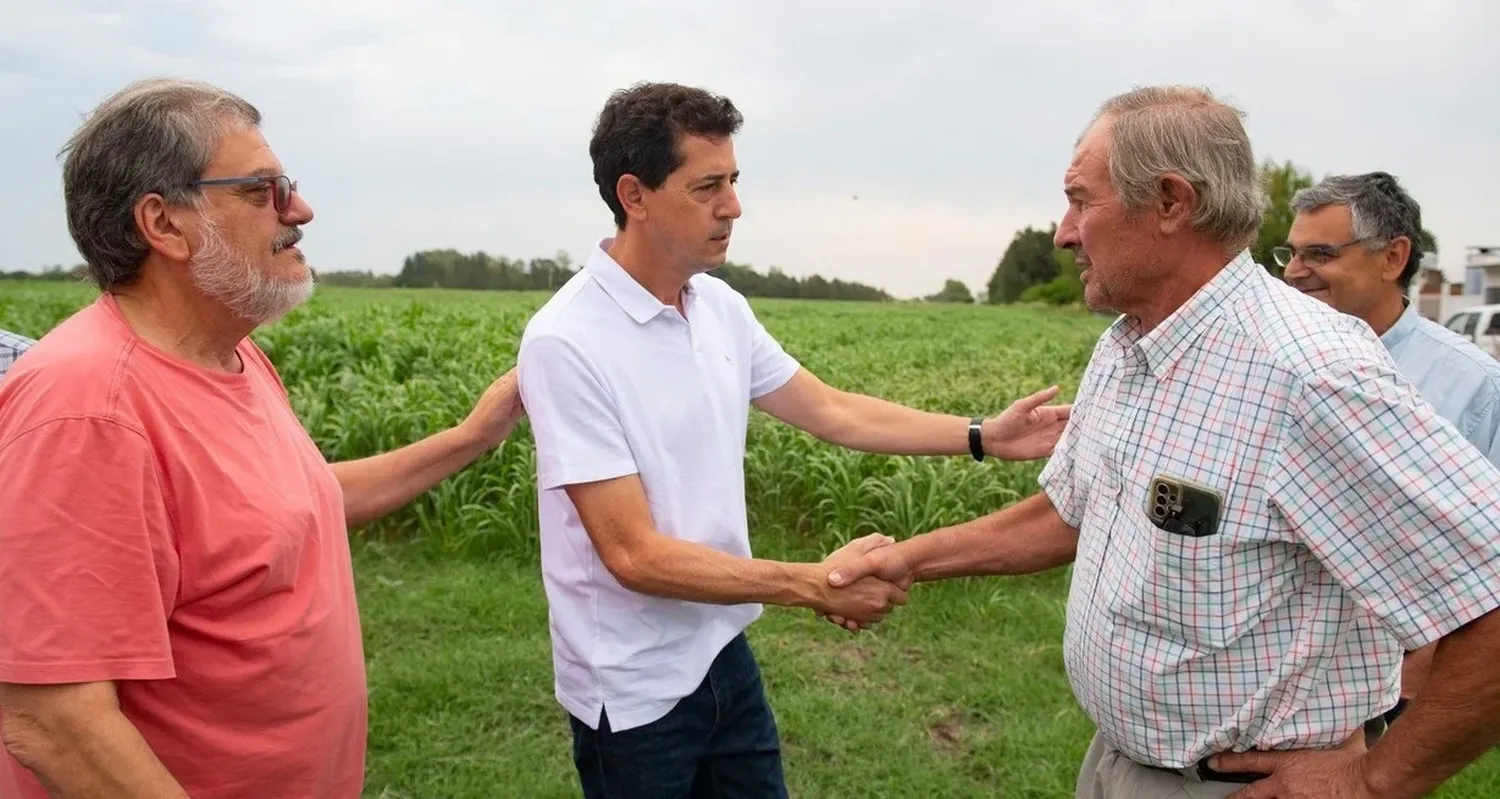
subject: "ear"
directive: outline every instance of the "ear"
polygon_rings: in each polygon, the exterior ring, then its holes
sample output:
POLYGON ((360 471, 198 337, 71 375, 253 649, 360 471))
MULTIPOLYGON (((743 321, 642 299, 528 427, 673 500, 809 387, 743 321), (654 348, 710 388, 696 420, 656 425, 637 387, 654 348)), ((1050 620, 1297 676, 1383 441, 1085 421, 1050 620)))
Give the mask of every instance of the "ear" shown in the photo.
POLYGON ((1382 278, 1388 282, 1397 282, 1404 269, 1412 250, 1412 241, 1407 237, 1401 236, 1392 240, 1385 249, 1385 261, 1382 267, 1382 278))
POLYGON ((644 201, 647 190, 643 183, 635 175, 625 174, 618 179, 616 187, 617 197, 621 204, 627 217, 631 220, 641 222, 645 221, 648 215, 647 209, 644 201))
POLYGON ((1161 233, 1172 234, 1189 229, 1198 200, 1196 191, 1188 181, 1179 175, 1173 173, 1169 173, 1160 177, 1157 182, 1158 199, 1156 209, 1160 217, 1161 233))
POLYGON ((176 261, 187 261, 191 256, 191 250, 179 218, 181 211, 168 206, 159 194, 149 193, 136 202, 133 211, 137 231, 149 250, 160 252, 164 257, 176 261))

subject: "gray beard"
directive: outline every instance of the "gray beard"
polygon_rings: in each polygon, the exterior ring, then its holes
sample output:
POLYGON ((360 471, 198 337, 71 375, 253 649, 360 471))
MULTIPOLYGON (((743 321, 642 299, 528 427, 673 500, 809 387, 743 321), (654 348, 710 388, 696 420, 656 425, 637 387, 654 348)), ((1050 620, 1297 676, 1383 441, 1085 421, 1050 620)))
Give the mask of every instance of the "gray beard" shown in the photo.
POLYGON ((240 319, 258 326, 274 321, 310 298, 316 284, 310 274, 306 278, 295 280, 279 280, 268 277, 241 253, 231 249, 219 234, 215 225, 205 219, 203 247, 191 258, 191 272, 194 283, 204 294, 219 301, 240 319))

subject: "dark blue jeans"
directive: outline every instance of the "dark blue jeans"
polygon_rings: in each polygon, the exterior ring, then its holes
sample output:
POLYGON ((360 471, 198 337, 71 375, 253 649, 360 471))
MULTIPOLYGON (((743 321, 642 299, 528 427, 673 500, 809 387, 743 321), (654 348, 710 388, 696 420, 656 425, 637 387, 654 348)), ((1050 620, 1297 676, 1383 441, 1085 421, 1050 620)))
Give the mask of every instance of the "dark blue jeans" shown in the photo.
POLYGON ((715 659, 706 678, 693 693, 683 698, 668 715, 647 725, 621 732, 611 732, 606 712, 602 712, 597 732, 570 715, 574 745, 574 757, 585 799, 782 799, 787 796, 781 762, 778 731, 764 691, 759 668, 744 634, 732 639, 715 659))

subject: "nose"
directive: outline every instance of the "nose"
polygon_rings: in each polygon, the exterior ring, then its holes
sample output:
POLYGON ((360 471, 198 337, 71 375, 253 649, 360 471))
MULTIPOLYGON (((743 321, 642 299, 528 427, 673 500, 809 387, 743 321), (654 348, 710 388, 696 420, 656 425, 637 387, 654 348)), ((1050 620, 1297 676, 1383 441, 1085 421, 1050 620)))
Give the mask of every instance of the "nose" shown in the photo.
POLYGON ((280 216, 282 222, 290 226, 306 225, 314 219, 314 213, 309 204, 303 197, 300 192, 293 191, 291 201, 285 213, 280 216))
POLYGON ((1054 246, 1061 249, 1076 249, 1081 243, 1077 231, 1075 212, 1070 204, 1058 226, 1054 235, 1054 246))
POLYGON ((719 210, 719 218, 737 219, 741 216, 742 210, 736 189, 732 184, 726 188, 725 202, 721 206, 719 210))

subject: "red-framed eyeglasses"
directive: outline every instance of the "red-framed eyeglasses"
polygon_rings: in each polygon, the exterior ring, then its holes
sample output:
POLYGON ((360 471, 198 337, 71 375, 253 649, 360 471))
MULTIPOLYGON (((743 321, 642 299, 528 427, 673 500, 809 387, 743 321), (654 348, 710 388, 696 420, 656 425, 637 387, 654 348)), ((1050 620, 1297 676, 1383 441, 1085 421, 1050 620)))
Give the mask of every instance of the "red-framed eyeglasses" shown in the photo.
POLYGON ((284 215, 290 208, 293 196, 297 189, 297 182, 284 175, 253 176, 196 180, 190 185, 195 186, 256 185, 255 184, 271 186, 273 206, 279 215, 284 215))

